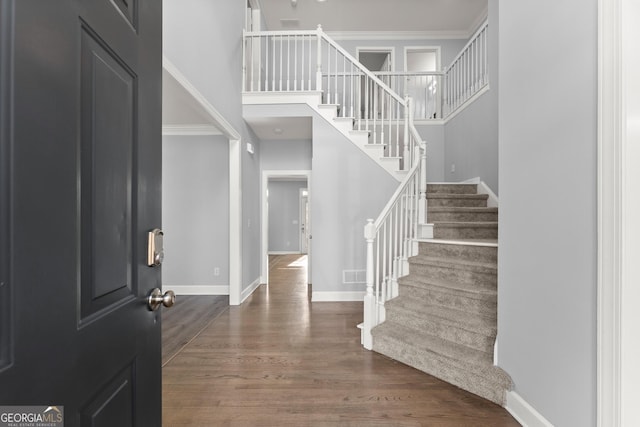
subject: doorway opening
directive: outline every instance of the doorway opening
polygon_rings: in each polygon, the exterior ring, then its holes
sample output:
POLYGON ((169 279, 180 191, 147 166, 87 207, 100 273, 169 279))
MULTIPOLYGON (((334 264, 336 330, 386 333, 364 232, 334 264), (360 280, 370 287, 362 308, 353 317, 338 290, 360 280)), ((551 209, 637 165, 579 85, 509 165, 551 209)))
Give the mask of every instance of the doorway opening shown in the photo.
POLYGON ((413 47, 405 47, 404 63, 404 67, 406 74, 404 93, 413 99, 413 104, 414 118, 419 119, 434 119, 442 116, 441 105, 441 94, 440 88, 442 84, 440 80, 440 76, 427 74, 432 73, 439 72, 441 68, 440 59, 440 46, 415 46, 413 47))
MULTIPOLYGON (((263 171, 262 184, 262 283, 269 284, 270 259, 274 255, 307 255, 306 260, 310 266, 311 248, 310 242, 311 232, 310 202, 311 198, 310 187, 310 171, 282 171, 269 170, 263 171)), ((310 282, 310 270, 307 266, 307 282, 310 282)))

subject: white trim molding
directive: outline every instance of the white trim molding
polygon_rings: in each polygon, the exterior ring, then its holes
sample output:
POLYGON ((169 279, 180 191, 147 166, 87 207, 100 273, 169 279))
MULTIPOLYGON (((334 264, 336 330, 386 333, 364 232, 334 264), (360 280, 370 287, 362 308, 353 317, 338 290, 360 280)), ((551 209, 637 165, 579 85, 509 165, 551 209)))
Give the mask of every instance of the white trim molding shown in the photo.
POLYGON ((171 136, 175 135, 179 136, 208 135, 223 135, 221 131, 216 127, 212 125, 162 125, 162 135, 166 135, 171 136))
POLYGON ((553 427, 553 425, 534 408, 520 396, 520 395, 513 391, 508 391, 506 397, 506 403, 505 408, 522 426, 529 427, 553 427))
POLYGON ((261 282, 260 277, 256 279, 248 286, 241 292, 241 303, 245 301, 249 296, 251 296, 254 291, 260 286, 261 282))
POLYGON ((176 66, 163 55, 163 68, 195 99, 211 118, 214 124, 220 131, 224 135, 230 139, 240 139, 240 134, 211 104, 193 85, 176 66))
POLYGON ((229 285, 189 285, 191 286, 168 285, 164 284, 162 288, 170 289, 174 291, 176 295, 229 295, 229 285))
POLYGON ((336 41, 345 40, 378 41, 403 40, 430 40, 453 39, 467 39, 474 33, 471 31, 466 31, 326 31, 326 34, 336 41))
POLYGON ((362 302, 364 299, 365 291, 352 291, 348 292, 344 291, 337 291, 333 292, 327 291, 313 291, 311 302, 354 302, 352 301, 362 302))
POLYGON ((640 73, 640 56, 635 45, 640 36, 640 4, 635 0, 599 0, 598 71, 598 199, 597 203, 598 231, 597 374, 597 426, 602 427, 640 426, 640 390, 638 386, 640 382, 640 309, 640 263, 640 190, 640 84, 637 77, 640 73))
MULTIPOLYGON (((261 193, 261 230, 262 234, 261 263, 261 283, 269 284, 269 265, 268 254, 276 254, 276 252, 269 252, 268 247, 269 222, 268 213, 268 198, 267 196, 268 182, 270 178, 287 179, 285 178, 298 179, 306 178, 308 193, 308 200, 310 204, 312 199, 311 186, 311 170, 262 170, 261 193)), ((310 283, 311 273, 311 245, 307 251, 308 259, 308 277, 310 283)), ((307 227, 307 231, 310 236, 312 232, 312 219, 310 215, 307 227)))

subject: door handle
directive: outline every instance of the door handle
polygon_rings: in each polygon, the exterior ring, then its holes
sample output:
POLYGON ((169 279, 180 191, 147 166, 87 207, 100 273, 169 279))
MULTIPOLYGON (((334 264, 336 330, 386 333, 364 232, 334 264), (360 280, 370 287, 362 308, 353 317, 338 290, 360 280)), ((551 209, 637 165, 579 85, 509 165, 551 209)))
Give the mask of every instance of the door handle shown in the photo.
POLYGON ((168 308, 172 307, 174 305, 176 298, 175 294, 172 290, 168 290, 163 295, 162 292, 159 288, 154 288, 149 295, 148 300, 148 307, 150 311, 155 311, 162 305, 168 308))

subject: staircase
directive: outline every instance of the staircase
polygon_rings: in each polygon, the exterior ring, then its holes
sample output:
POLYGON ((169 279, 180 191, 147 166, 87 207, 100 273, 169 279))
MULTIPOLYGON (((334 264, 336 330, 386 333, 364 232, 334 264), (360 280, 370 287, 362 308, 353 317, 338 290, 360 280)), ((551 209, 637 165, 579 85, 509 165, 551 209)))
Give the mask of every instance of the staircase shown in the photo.
MULTIPOLYGON (((477 186, 468 184, 426 184, 426 145, 414 125, 413 100, 394 91, 392 82, 407 80, 407 74, 388 75, 386 82, 381 80, 319 28, 315 31, 245 32, 243 47, 243 105, 306 104, 401 183, 377 219, 368 219, 364 232, 366 243, 366 290, 361 337, 363 346, 386 355, 504 406, 505 392, 511 388, 511 380, 505 372, 493 365, 493 350, 496 337, 497 297, 497 208, 487 207, 487 195, 477 194, 477 186)), ((440 106, 435 110, 452 114, 487 85, 487 26, 485 22, 445 71, 429 78, 438 80, 440 106)))
POLYGON ((487 194, 477 194, 477 186, 469 184, 428 184, 427 189, 428 218, 434 225, 434 239, 419 241, 419 254, 409 259, 409 274, 398 279, 399 295, 385 303, 386 320, 372 330, 373 350, 386 355, 496 403, 504 406, 505 392, 511 388, 511 378, 501 369, 493 365, 493 352, 497 329, 497 208, 487 207, 487 194))

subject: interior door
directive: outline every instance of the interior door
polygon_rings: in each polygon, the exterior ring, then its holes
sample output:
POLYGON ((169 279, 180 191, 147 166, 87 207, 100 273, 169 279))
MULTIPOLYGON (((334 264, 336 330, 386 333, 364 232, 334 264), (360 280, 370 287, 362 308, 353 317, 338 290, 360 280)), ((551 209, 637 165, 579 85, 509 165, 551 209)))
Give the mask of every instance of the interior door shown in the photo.
POLYGON ((0 0, 0 130, 0 305, 0 405, 50 405, 64 411, 64 426, 161 426, 160 311, 149 311, 146 300, 152 288, 161 287, 160 267, 147 267, 147 233, 161 224, 161 0, 0 0))

